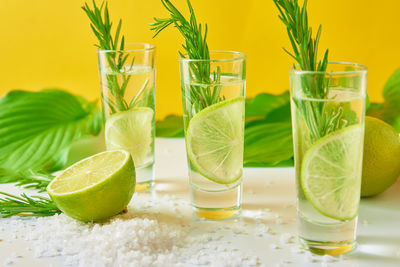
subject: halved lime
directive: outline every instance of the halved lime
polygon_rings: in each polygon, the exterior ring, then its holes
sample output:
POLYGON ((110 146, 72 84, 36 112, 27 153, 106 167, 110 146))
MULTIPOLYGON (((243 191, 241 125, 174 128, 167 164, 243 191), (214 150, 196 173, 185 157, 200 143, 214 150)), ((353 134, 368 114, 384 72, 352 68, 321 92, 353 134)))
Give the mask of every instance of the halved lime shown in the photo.
POLYGON ((97 221, 106 219, 121 212, 128 204, 135 190, 135 170, 133 161, 129 152, 122 150, 114 150, 100 153, 85 159, 71 166, 58 175, 47 187, 47 192, 56 204, 58 208, 71 217, 81 221, 97 221))
POLYGON ((301 175, 301 185, 307 199, 320 213, 331 218, 344 221, 354 218, 357 214, 359 205, 362 161, 362 133, 363 129, 360 124, 356 124, 334 132, 320 139, 309 148, 303 159, 301 175))
POLYGON ((217 183, 224 184, 230 184, 241 178, 243 165, 243 134, 244 128, 244 97, 238 97, 232 99, 223 101, 208 107, 199 112, 190 120, 186 135, 187 147, 188 155, 192 164, 201 175, 217 183))
POLYGON ((152 150, 153 132, 152 124, 154 112, 151 108, 145 107, 141 107, 114 114, 107 119, 105 126, 105 136, 106 146, 108 150, 122 149, 130 152, 136 167, 136 169, 147 164, 152 160, 151 155, 152 150))

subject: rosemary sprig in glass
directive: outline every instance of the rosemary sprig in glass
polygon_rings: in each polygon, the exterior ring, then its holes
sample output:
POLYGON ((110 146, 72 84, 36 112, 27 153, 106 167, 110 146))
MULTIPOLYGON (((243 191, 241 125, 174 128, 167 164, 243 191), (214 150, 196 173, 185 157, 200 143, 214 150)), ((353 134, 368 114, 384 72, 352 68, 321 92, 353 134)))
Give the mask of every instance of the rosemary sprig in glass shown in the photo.
MULTIPOLYGON (((309 77, 304 77, 302 84, 306 97, 320 99, 327 99, 329 91, 324 78, 328 62, 328 49, 325 51, 321 61, 317 60, 318 47, 321 34, 321 24, 314 39, 312 35, 312 29, 308 26, 307 0, 305 0, 301 8, 297 0, 274 0, 280 14, 279 17, 286 27, 293 51, 292 53, 284 49, 298 64, 300 70, 321 72, 321 75, 316 75, 316 79, 306 79, 309 77)), ((315 141, 329 133, 334 131, 342 125, 340 122, 343 110, 339 108, 337 111, 329 113, 324 112, 325 102, 303 102, 293 98, 295 103, 304 114, 303 115, 311 136, 311 140, 315 141)))
POLYGON ((197 21, 194 10, 189 0, 187 0, 190 16, 188 21, 177 8, 168 0, 160 0, 171 16, 168 18, 154 18, 155 22, 151 24, 151 30, 155 31, 154 38, 162 31, 169 26, 172 25, 176 27, 184 38, 185 43, 182 46, 186 53, 178 52, 182 58, 196 59, 205 60, 203 61, 195 61, 190 63, 191 76, 195 79, 195 83, 204 85, 208 84, 211 86, 205 86, 191 85, 191 93, 186 95, 187 99, 191 104, 195 112, 197 112, 207 107, 223 100, 220 96, 221 85, 219 85, 221 75, 220 68, 215 72, 211 73, 210 62, 206 60, 210 60, 210 55, 207 42, 207 37, 208 27, 206 23, 203 28, 202 24, 198 24, 197 21))
POLYGON ((109 107, 112 113, 114 113, 130 109, 135 105, 135 101, 127 103, 124 97, 128 83, 132 76, 125 73, 131 72, 134 61, 134 57, 127 70, 125 65, 129 55, 121 53, 125 47, 125 37, 121 34, 122 20, 120 19, 116 29, 115 34, 112 34, 112 28, 113 24, 110 19, 107 2, 102 2, 100 6, 97 6, 94 0, 93 1, 93 8, 92 10, 86 2, 82 9, 84 10, 91 22, 90 27, 98 40, 99 44, 96 45, 99 49, 109 51, 109 53, 105 53, 109 66, 113 74, 107 74, 107 86, 112 97, 107 96, 102 91, 102 97, 109 107), (118 82, 118 78, 116 74, 120 75, 122 82, 118 82))

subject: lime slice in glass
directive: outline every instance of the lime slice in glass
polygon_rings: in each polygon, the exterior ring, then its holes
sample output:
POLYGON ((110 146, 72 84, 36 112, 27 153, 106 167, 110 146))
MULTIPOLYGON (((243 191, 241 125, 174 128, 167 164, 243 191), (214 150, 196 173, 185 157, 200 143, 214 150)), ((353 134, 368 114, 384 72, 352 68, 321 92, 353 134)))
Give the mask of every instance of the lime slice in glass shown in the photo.
POLYGON ((153 131, 152 123, 153 121, 154 112, 151 108, 141 107, 111 115, 107 120, 105 126, 105 136, 106 146, 108 150, 122 149, 130 152, 136 167, 139 168, 148 164, 153 160, 151 156, 152 151, 153 131))
POLYGON ((199 112, 190 120, 186 135, 187 147, 188 155, 193 166, 199 173, 208 179, 221 184, 230 184, 241 178, 243 165, 243 141, 244 119, 244 97, 238 97, 232 99, 223 101, 208 107, 199 112))
POLYGON ((362 161, 362 134, 363 128, 357 124, 334 132, 320 139, 310 147, 303 158, 301 176, 301 185, 307 199, 320 213, 331 218, 343 221, 353 219, 357 214, 359 205, 362 161))
POLYGON ((72 165, 57 176, 47 187, 47 191, 60 210, 71 217, 81 221, 97 221, 106 219, 121 212, 128 204, 135 190, 135 168, 130 153, 123 150, 117 150, 113 151, 108 151, 97 154, 72 165))

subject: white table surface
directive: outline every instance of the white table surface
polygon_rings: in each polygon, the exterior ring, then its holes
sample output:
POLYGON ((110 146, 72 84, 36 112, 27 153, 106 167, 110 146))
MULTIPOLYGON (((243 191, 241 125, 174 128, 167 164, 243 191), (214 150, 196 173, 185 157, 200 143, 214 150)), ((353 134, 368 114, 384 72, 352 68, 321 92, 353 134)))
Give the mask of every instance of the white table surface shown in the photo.
MULTIPOLYGON (((293 253, 293 249, 297 244, 285 245, 280 245, 279 240, 281 233, 290 233, 295 236, 297 232, 295 203, 294 168, 246 168, 244 176, 243 212, 240 219, 252 224, 252 214, 256 214, 259 210, 268 208, 273 213, 281 215, 278 223, 276 219, 265 222, 275 234, 267 238, 259 238, 253 235, 233 235, 227 232, 225 237, 230 239, 237 248, 252 255, 257 255, 263 264, 267 266, 302 266, 306 267, 325 266, 396 267, 400 266, 400 179, 388 190, 379 196, 368 199, 362 199, 359 216, 358 237, 359 246, 356 251, 339 258, 327 264, 317 257, 311 262, 305 253, 293 253), (275 249, 273 244, 278 244, 279 248, 275 249)), ((155 190, 160 194, 174 195, 189 201, 188 190, 187 168, 184 143, 183 139, 156 139, 156 183, 155 190)), ((0 263, 13 253, 24 256, 9 266, 62 266, 62 259, 52 258, 34 258, 30 243, 23 240, 14 240, 10 242, 0 242, 0 263)), ((12 193, 17 193, 21 190, 11 185, 0 185, 0 190, 12 193)), ((85 148, 90 147, 94 140, 88 140, 85 148)), ((4 232, 0 232, 0 240, 4 238, 4 232)), ((227 223, 236 223, 233 220, 227 223)), ((85 147, 79 144, 80 148, 85 147)))

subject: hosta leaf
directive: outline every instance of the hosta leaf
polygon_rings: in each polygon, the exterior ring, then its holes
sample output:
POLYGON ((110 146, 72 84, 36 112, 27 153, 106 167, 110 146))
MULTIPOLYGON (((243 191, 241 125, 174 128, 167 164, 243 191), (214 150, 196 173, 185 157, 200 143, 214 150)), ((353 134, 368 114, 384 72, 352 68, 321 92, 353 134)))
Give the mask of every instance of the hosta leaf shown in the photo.
POLYGON ((156 122, 156 136, 159 137, 184 137, 183 118, 180 116, 172 115, 168 115, 168 116, 164 118, 164 120, 156 122))
POLYGON ((37 92, 30 92, 18 90, 12 91, 0 99, 0 168, 21 171, 30 169, 47 171, 60 169, 65 165, 70 147, 72 143, 81 137, 87 135, 96 135, 100 132, 102 125, 102 117, 96 103, 90 102, 64 91, 55 89, 48 89, 37 92))
POLYGON ((293 166, 292 158, 293 156, 293 149, 291 123, 289 122, 275 122, 271 123, 261 123, 250 127, 246 127, 245 131, 244 148, 244 165, 248 167, 262 167, 282 165, 293 166))
POLYGON ((264 93, 259 94, 253 98, 246 98, 246 118, 261 118, 266 116, 272 111, 282 106, 286 105, 290 102, 289 93, 290 92, 286 91, 280 95, 276 95, 264 93))

